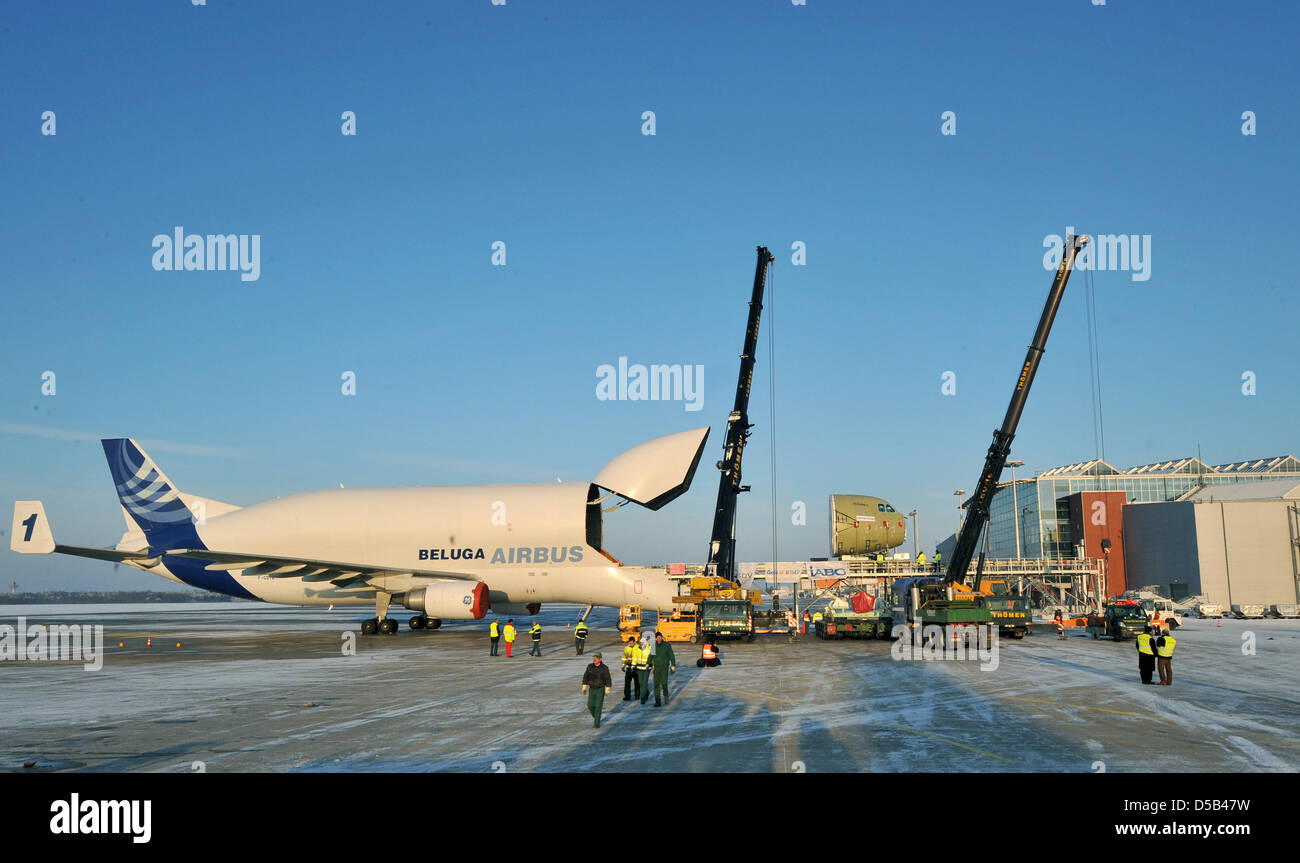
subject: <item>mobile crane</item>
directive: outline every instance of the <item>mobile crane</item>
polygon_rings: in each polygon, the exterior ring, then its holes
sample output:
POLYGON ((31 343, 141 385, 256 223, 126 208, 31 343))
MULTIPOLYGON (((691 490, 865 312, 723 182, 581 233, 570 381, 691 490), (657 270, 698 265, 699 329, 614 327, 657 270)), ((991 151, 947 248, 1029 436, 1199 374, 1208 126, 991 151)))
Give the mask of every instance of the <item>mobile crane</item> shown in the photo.
POLYGON ((737 500, 740 493, 750 491, 750 486, 741 484, 743 451, 752 427, 747 413, 753 375, 764 292, 769 266, 775 258, 765 246, 757 246, 757 259, 741 361, 733 408, 729 415, 722 459, 716 463, 720 476, 705 577, 690 579, 688 595, 675 597, 675 601, 696 606, 699 637, 736 637, 754 640, 754 608, 761 600, 757 591, 745 591, 735 579, 735 523, 737 500))
POLYGON ((1001 428, 995 431, 985 462, 944 576, 901 579, 895 585, 897 604, 894 617, 911 628, 927 624, 951 626, 987 624, 993 620, 988 597, 981 593, 981 566, 972 589, 964 589, 968 569, 981 533, 988 520, 990 503, 1010 452, 1011 445, 1033 381, 1040 363, 1053 322, 1078 253, 1090 241, 1090 237, 1069 235, 1063 248, 1062 259, 1055 276, 1034 336, 1021 369, 1001 428))

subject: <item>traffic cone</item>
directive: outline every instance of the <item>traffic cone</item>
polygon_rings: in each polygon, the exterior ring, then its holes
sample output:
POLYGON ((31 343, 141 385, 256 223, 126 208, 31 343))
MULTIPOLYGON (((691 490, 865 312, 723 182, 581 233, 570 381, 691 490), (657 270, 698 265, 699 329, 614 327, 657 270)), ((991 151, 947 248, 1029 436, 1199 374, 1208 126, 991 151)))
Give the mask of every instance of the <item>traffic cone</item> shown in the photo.
POLYGON ((151 647, 152 645, 152 639, 150 635, 147 639, 146 647, 151 647))

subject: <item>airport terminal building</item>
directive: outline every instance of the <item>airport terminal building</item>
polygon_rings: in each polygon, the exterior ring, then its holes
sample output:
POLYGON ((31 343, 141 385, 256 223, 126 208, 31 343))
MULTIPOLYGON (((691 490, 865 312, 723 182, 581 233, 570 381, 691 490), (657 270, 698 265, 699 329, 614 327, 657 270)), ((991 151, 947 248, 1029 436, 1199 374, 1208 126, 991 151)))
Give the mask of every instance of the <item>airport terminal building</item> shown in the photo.
POLYGON ((1288 455, 1211 466, 1191 457, 1120 469, 1099 459, 1053 468, 1033 477, 1000 484, 990 504, 990 520, 981 544, 991 559, 1107 559, 1107 592, 1112 595, 1141 586, 1158 585, 1174 599, 1199 594, 1226 606, 1239 602, 1295 603, 1300 596, 1300 460, 1288 455))

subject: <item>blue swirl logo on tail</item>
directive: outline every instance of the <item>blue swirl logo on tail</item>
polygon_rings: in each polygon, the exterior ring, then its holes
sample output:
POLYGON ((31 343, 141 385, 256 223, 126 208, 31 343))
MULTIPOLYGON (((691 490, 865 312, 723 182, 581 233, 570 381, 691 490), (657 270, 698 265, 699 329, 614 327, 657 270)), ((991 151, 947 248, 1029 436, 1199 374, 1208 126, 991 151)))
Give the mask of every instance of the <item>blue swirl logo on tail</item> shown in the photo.
POLYGON ((181 497, 179 491, 148 456, 131 439, 103 439, 102 443, 121 504, 144 532, 151 550, 162 555, 163 562, 169 572, 186 584, 203 589, 248 599, 257 598, 225 571, 206 571, 206 560, 164 555, 166 550, 181 549, 201 550, 207 547, 197 533, 192 513, 181 497))
POLYGON ((168 529, 180 524, 192 522, 192 514, 180 497, 178 492, 147 456, 140 451, 130 439, 110 439, 102 442, 121 503, 146 534, 168 529))

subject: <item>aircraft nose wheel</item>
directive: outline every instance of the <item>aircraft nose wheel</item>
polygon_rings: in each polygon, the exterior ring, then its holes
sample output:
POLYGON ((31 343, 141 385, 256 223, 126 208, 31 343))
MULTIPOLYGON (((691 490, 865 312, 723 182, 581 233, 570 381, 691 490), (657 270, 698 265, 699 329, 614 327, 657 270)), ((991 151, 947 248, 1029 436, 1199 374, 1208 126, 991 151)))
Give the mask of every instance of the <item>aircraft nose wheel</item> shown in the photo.
POLYGON ((378 630, 378 620, 374 618, 363 620, 361 627, 361 633, 364 635, 374 635, 378 630))
POLYGON ((397 633, 398 628, 398 624, 396 620, 392 618, 386 618, 379 622, 379 631, 384 634, 392 635, 397 633))

